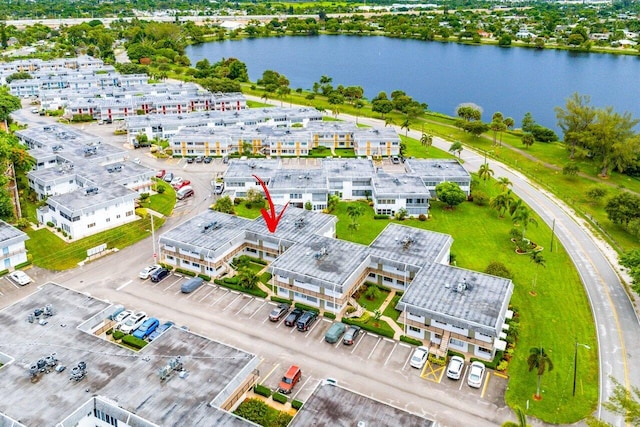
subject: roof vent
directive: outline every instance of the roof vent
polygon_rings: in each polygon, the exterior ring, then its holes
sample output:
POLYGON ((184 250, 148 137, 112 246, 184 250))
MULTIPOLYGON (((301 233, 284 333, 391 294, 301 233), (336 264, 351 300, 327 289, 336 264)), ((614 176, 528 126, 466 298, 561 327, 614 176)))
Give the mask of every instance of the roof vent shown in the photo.
POLYGON ((98 187, 90 187, 85 190, 85 196, 94 195, 98 193, 98 187))

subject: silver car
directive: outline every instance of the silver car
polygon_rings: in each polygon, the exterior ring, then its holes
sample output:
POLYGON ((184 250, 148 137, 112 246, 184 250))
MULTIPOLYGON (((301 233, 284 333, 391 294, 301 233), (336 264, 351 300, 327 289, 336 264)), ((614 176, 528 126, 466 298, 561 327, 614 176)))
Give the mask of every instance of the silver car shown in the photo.
POLYGON ((147 316, 145 312, 140 311, 130 316, 119 326, 119 330, 125 334, 129 334, 136 330, 145 320, 147 316))
POLYGON ((469 386, 475 388, 480 388, 482 384, 485 372, 485 365, 481 362, 475 361, 472 362, 468 377, 468 382, 467 380, 469 386))

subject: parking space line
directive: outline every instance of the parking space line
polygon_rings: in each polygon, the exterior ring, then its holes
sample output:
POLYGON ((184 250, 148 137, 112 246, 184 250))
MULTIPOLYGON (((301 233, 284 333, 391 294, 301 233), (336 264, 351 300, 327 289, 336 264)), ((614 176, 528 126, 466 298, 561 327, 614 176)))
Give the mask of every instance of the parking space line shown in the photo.
POLYGON ((306 332, 305 337, 306 337, 311 334, 316 327, 321 323, 317 321, 315 321, 311 328, 306 332))
POLYGON ((351 352, 353 354, 361 342, 363 341, 364 337, 363 335, 358 341, 354 346, 351 352))
POLYGON ((412 353, 410 352, 403 366, 402 370, 404 371, 406 369, 407 365, 409 362, 412 356, 412 353))
POLYGON ((10 281, 11 284, 18 289, 20 289, 20 288, 17 284, 12 281, 10 281))
MULTIPOLYGON (((181 280, 181 278, 179 278, 179 279, 173 282, 167 287, 163 290, 166 291, 170 289, 170 288, 181 280)), ((158 283, 160 283, 159 281, 158 283)))
POLYGON ((235 315, 237 315, 245 308, 255 300, 253 298, 249 298, 249 301, 236 312, 235 315))
POLYGON ((291 400, 295 400, 300 392, 301 392, 304 387, 304 386, 314 377, 310 376, 309 377, 302 385, 298 390, 291 398, 291 400))
POLYGON ((334 348, 338 348, 339 345, 343 343, 342 338, 341 336, 340 339, 339 338, 334 347, 334 348))
POLYGON ((200 286, 202 287, 200 287, 194 291, 190 293, 187 297, 187 299, 189 299, 193 297, 195 295, 203 292, 204 291, 202 290, 207 288, 200 286))
POLYGON ((460 391, 462 387, 464 383, 464 381, 468 370, 468 366, 470 365, 466 365, 464 369, 464 370, 463 374, 461 378, 461 382, 459 388, 460 391))
POLYGON ((223 290, 225 291, 223 295, 221 296, 216 300, 209 305, 212 306, 214 305, 227 295, 229 292, 229 290, 223 290))
POLYGON ((292 326, 292 329, 290 333, 290 334, 297 330, 297 328, 295 324, 292 326))
POLYGON ((389 353, 388 357, 387 358, 384 363, 384 366, 386 366, 394 351, 397 346, 397 343, 396 343, 389 353))
POLYGON ((200 302, 201 302, 209 296, 215 289, 216 288, 212 288, 205 296, 198 300, 200 302))
POLYGON ((259 312, 266 303, 267 305, 267 301, 263 301, 263 302, 254 312, 249 318, 253 318, 253 316, 259 312))
MULTIPOLYGON (((241 296, 238 292, 238 294, 227 306, 226 305, 222 311, 224 311, 229 307, 239 298, 241 298, 242 294, 241 296)), ((232 291, 231 291, 232 293, 234 292, 232 291)))
POLYGON ((487 376, 485 380, 481 395, 481 398, 484 398, 490 380, 491 372, 487 372, 487 376))
POLYGON ((380 337, 378 337, 378 340, 371 351, 368 357, 367 356, 367 360, 369 360, 377 347, 381 341, 380 337))
POLYGON ((262 385, 269 377, 280 365, 280 363, 277 363, 269 373, 263 378, 259 384, 262 385))
POLYGON ((132 283, 133 280, 129 280, 129 281, 123 284, 116 289, 118 291, 119 291, 131 283, 132 283))
POLYGON ((406 348, 411 348, 411 346, 405 343, 400 342, 399 345, 406 348))

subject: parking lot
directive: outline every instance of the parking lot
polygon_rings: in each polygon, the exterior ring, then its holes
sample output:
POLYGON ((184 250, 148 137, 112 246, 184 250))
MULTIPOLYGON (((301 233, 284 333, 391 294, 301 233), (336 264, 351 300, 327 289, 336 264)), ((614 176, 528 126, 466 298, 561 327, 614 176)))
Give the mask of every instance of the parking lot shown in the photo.
MULTIPOLYGON (((456 381, 446 377, 445 368, 427 363, 423 369, 412 368, 409 363, 414 350, 413 346, 368 332, 362 330, 352 346, 344 345, 341 339, 336 344, 330 344, 324 341, 325 334, 332 323, 330 319, 319 317, 307 332, 302 332, 293 327, 287 327, 284 323, 285 315, 277 322, 269 321, 269 314, 277 303, 252 296, 212 284, 206 283, 192 293, 186 294, 181 293, 181 286, 188 278, 174 274, 157 283, 146 280, 135 279, 134 286, 152 289, 173 299, 178 298, 187 300, 191 303, 208 307, 229 316, 239 322, 251 321, 257 331, 269 334, 286 343, 288 348, 311 352, 331 348, 336 361, 347 359, 360 363, 368 369, 389 371, 407 378, 411 377, 419 382, 427 389, 435 387, 450 392, 493 401, 502 399, 507 383, 506 379, 487 370, 482 387, 478 390, 467 386, 468 362, 465 367, 461 379, 456 381)), ((299 364, 295 352, 285 350, 277 360, 263 359, 260 370, 262 376, 260 382, 271 389, 276 390, 281 377, 291 364, 299 364)), ((314 372, 314 366, 300 366, 303 372, 303 377, 290 396, 303 402, 323 376, 314 372)))

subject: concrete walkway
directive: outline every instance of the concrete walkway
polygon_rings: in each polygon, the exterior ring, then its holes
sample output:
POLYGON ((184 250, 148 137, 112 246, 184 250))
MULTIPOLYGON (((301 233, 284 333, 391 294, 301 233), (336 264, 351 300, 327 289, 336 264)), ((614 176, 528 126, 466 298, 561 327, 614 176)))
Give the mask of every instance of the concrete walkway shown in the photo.
MULTIPOLYGON (((389 324, 389 325, 394 331, 394 339, 398 341, 403 334, 404 336, 404 332, 397 323, 397 322, 387 316, 384 315, 379 318, 382 320, 389 324)), ((382 304, 379 309, 382 314, 392 300, 396 294, 396 290, 391 290, 391 291, 385 300, 382 304)))

